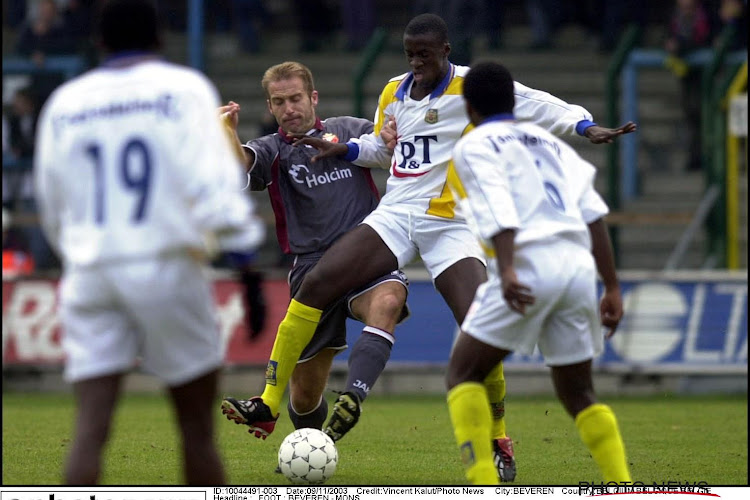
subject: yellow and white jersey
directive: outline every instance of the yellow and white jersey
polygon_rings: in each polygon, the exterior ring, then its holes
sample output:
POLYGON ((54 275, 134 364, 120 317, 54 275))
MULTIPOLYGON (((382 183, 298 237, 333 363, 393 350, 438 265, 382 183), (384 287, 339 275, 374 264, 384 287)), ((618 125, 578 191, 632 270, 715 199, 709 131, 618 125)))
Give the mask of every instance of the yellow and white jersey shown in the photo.
POLYGON ((595 168, 583 159, 567 144, 534 124, 513 122, 512 115, 498 115, 487 120, 458 142, 454 150, 455 171, 451 173, 449 182, 467 218, 467 223, 480 241, 488 257, 495 259, 491 238, 506 229, 516 229, 515 244, 517 253, 529 245, 540 242, 547 244, 562 240, 570 242, 590 250, 591 242, 587 225, 609 213, 606 204, 594 189, 595 168))
MULTIPOLYGON (((432 93, 419 101, 409 97, 414 75, 406 73, 390 80, 380 95, 378 107, 374 120, 375 127, 372 136, 363 136, 357 141, 358 155, 354 163, 366 167, 382 166, 384 145, 378 136, 387 116, 394 116, 399 139, 391 160, 390 173, 385 194, 381 200, 381 205, 397 205, 409 211, 444 218, 462 218, 455 211, 455 202, 446 182, 454 145, 471 127, 465 108, 462 92, 463 80, 470 67, 452 65, 444 79, 432 93)), ((591 123, 592 116, 582 107, 569 104, 547 93, 532 89, 515 82, 516 107, 514 111, 519 121, 532 121, 558 135, 574 135, 580 123, 591 123)))
POLYGON ((250 251, 262 241, 264 230, 249 197, 241 191, 245 183, 243 169, 220 125, 216 109, 220 104, 218 93, 209 80, 196 71, 146 56, 129 60, 114 60, 59 87, 52 95, 41 113, 34 162, 36 193, 43 227, 51 243, 58 249, 66 264, 82 266, 147 257, 188 249, 203 250, 205 234, 215 233, 221 248, 250 251))

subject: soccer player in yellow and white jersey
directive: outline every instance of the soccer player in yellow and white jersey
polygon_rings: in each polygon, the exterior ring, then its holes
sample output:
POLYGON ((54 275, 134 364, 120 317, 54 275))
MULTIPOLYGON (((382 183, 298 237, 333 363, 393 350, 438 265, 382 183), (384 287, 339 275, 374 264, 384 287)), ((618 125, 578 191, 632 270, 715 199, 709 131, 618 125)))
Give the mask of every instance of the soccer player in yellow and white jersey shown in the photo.
MULTIPOLYGON (((404 32, 404 47, 411 71, 389 82, 381 95, 373 133, 344 144, 332 144, 306 136, 297 142, 319 148, 319 158, 341 154, 361 166, 379 166, 389 129, 384 123, 393 115, 399 131, 386 192, 379 205, 361 224, 335 243, 307 276, 291 303, 285 320, 281 323, 272 355, 264 393, 256 401, 257 422, 265 422, 278 413, 279 402, 300 349, 309 340, 319 319, 321 309, 353 287, 361 285, 395 266, 403 266, 420 256, 440 293, 452 311, 457 322, 462 323, 477 288, 487 278, 483 253, 461 215, 457 213, 447 183, 452 147, 470 125, 461 99, 461 83, 468 68, 449 63, 450 46, 445 21, 432 14, 424 14, 411 19, 404 32)), ((617 136, 635 130, 632 122, 617 129, 597 127, 583 108, 572 106, 548 94, 518 85, 518 91, 527 96, 522 114, 561 134, 577 131, 588 135, 593 142, 608 142, 617 136)), ((499 473, 504 481, 514 480, 515 470, 511 441, 505 434, 503 399, 506 390, 499 364, 488 381, 497 418, 493 440, 499 473)), ((348 416, 346 405, 335 405, 331 422, 339 426, 348 416)))
POLYGON ((601 321, 612 336, 622 316, 622 301, 608 234, 603 219, 609 209, 594 189, 595 168, 576 154, 571 147, 534 124, 514 121, 513 79, 507 69, 495 62, 476 64, 466 76, 464 89, 467 111, 476 128, 458 142, 454 150, 455 172, 450 181, 474 233, 486 252, 489 279, 479 287, 452 352, 447 377, 449 410, 468 479, 475 484, 495 484, 497 476, 489 443, 492 425, 490 407, 483 381, 506 356, 515 351, 530 355, 536 345, 550 368, 557 396, 573 419, 581 437, 601 471, 605 482, 630 482, 630 475, 615 415, 609 407, 596 401, 590 369, 593 357, 601 353, 604 342, 597 315, 596 274, 598 269, 605 291, 600 305, 601 321))

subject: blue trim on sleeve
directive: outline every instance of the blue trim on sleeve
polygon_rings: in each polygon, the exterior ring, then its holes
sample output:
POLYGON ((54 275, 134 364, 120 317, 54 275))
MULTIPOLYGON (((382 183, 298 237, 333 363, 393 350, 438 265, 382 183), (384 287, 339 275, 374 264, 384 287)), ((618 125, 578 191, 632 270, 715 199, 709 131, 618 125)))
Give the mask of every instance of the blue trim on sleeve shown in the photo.
POLYGON ((577 123, 576 128, 576 133, 579 135, 584 136, 584 133, 586 129, 592 126, 598 125, 594 122, 590 120, 582 120, 577 123))
POLYGON ((353 142, 347 142, 346 145, 348 149, 347 154, 343 158, 348 161, 353 161, 357 159, 359 155, 359 145, 353 142))

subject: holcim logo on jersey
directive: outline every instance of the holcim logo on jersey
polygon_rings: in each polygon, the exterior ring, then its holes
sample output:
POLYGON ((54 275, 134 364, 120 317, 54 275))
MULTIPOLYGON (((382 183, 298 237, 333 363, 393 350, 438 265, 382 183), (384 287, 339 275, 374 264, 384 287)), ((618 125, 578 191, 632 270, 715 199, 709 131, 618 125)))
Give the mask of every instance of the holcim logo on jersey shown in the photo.
POLYGON ((326 172, 318 174, 312 173, 306 165, 293 164, 289 171, 289 175, 296 183, 305 184, 310 188, 348 178, 352 177, 352 172, 350 168, 342 169, 334 168, 334 170, 330 172, 326 172))

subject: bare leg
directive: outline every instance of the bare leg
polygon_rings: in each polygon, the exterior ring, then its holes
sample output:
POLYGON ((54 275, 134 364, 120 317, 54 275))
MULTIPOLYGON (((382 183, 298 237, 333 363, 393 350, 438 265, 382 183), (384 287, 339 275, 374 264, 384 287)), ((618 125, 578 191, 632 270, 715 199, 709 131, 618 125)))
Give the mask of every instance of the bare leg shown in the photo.
POLYGON ((462 323, 474 298, 476 291, 480 284, 487 280, 485 265, 475 258, 465 258, 455 263, 445 270, 435 280, 435 286, 453 313, 458 325, 462 323))
POLYGON ((582 410, 595 403, 596 399, 594 391, 591 370, 591 360, 572 365, 552 367, 552 378, 554 387, 557 395, 567 412, 574 417, 582 410))
POLYGON ((396 269, 399 265, 396 258, 374 229, 362 223, 346 234, 330 247, 312 270, 308 273, 294 298, 303 304, 322 310, 332 302, 349 291, 365 285, 371 281, 396 269))
POLYGON ((324 411, 319 415, 312 415, 321 407, 323 395, 329 376, 333 359, 338 351, 331 349, 323 349, 310 360, 297 364, 290 379, 290 416, 296 428, 305 427, 321 428, 327 416, 327 403, 324 411), (292 409, 296 415, 292 415, 292 409))
POLYGON ((65 483, 71 485, 96 484, 99 479, 101 471, 101 455, 109 434, 113 412, 120 393, 122 374, 115 374, 81 381, 74 383, 73 387, 77 410, 73 445, 65 469, 65 483))
POLYGON ((186 484, 195 485, 212 485, 225 484, 226 480, 224 474, 223 466, 214 442, 214 433, 213 408, 215 404, 218 380, 218 369, 185 384, 169 388, 182 438, 182 443, 184 463, 184 473, 186 484))

